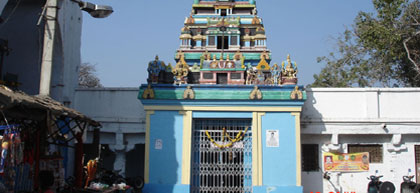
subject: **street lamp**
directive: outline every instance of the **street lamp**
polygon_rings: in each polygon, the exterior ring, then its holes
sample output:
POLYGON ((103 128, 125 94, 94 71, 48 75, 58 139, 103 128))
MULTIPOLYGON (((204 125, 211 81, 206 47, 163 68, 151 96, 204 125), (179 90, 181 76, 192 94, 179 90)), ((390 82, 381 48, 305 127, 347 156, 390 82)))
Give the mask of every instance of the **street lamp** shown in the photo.
POLYGON ((113 9, 111 6, 101 5, 94 4, 89 2, 85 2, 80 0, 70 0, 79 4, 81 10, 88 12, 92 17, 97 18, 103 18, 107 17, 111 14, 113 13, 113 9))
MULTIPOLYGON (((47 0, 40 18, 37 25, 40 25, 41 19, 46 17, 46 21, 44 29, 44 37, 43 56, 41 65, 40 82, 39 95, 49 96, 50 94, 51 80, 53 61, 54 44, 57 25, 58 4, 58 0, 47 0)), ((78 4, 81 10, 88 12, 92 17, 99 18, 104 18, 110 15, 113 11, 112 7, 108 6, 98 5, 80 0, 69 0, 78 4)))

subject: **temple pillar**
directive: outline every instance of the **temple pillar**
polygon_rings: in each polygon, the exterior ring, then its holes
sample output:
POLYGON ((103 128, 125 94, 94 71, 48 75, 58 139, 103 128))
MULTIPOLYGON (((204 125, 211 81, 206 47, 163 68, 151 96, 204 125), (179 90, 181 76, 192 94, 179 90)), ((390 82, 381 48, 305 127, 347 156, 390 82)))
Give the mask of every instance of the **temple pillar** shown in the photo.
POLYGON ((114 145, 109 145, 110 150, 114 152, 116 157, 114 163, 113 168, 114 166, 113 170, 118 172, 118 174, 124 177, 125 177, 126 167, 126 153, 134 149, 135 145, 133 144, 124 145, 123 143, 124 141, 124 135, 122 131, 121 130, 117 131, 115 138, 116 142, 116 144, 114 145))

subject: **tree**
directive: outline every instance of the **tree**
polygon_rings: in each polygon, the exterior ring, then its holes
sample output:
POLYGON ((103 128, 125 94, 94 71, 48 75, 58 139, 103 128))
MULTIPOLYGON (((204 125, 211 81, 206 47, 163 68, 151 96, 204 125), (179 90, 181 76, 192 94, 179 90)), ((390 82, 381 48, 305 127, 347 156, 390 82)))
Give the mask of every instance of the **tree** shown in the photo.
POLYGON ((100 84, 100 80, 96 75, 96 66, 89 63, 82 63, 79 67, 79 87, 86 88, 98 88, 103 87, 101 83, 100 84))
POLYGON ((315 80, 311 87, 348 87, 357 86, 362 87, 382 85, 386 87, 393 86, 420 86, 420 0, 372 0, 376 13, 372 13, 360 12, 356 18, 351 28, 346 30, 341 36, 337 38, 337 52, 318 58, 318 63, 327 63, 318 75, 314 75, 315 80))

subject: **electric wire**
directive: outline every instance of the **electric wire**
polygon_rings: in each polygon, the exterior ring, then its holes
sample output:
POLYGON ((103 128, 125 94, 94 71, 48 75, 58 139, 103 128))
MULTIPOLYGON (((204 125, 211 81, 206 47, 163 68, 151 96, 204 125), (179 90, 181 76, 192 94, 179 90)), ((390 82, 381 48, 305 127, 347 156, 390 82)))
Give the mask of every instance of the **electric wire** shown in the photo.
POLYGON ((15 12, 19 6, 21 2, 21 0, 17 0, 16 4, 15 6, 7 17, 0 26, 0 30, 2 29, 12 16, 15 12))

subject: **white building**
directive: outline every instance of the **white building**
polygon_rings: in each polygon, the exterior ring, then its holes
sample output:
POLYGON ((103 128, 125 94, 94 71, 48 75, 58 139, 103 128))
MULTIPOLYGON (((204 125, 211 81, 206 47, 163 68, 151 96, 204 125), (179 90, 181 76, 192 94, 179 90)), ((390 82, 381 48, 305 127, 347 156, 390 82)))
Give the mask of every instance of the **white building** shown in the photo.
MULTIPOLYGON (((304 192, 366 192, 368 181, 367 177, 374 174, 377 169, 379 175, 383 175, 382 181, 391 181, 396 187, 396 192, 400 192, 399 188, 403 176, 409 174, 409 168, 411 171, 410 175, 417 175, 417 183, 420 179, 420 170, 416 170, 416 159, 419 164, 420 156, 420 100, 420 88, 405 88, 381 89, 373 88, 359 89, 355 88, 335 89, 328 88, 322 89, 321 88, 307 89, 308 97, 303 110, 302 119, 302 144, 311 144, 318 149, 318 154, 303 155, 303 159, 316 161, 318 158, 319 167, 323 168, 322 152, 334 151, 349 153, 359 150, 371 151, 370 155, 374 163, 371 163, 369 172, 353 173, 332 173, 329 181, 323 178, 322 169, 306 168, 313 171, 302 172, 302 179, 304 187, 304 192)), ((311 151, 311 145, 306 145, 307 151, 311 151)), ((302 153, 305 153, 304 146, 302 153)))
MULTIPOLYGON (((304 193, 317 192, 365 192, 369 181, 366 177, 374 175, 377 169, 379 175, 383 175, 382 181, 393 181, 398 193, 403 174, 408 175, 408 170, 412 169, 410 175, 415 175, 419 173, 416 169, 416 159, 420 160, 420 101, 420 88, 380 88, 321 88, 307 89, 308 98, 304 106, 301 119, 302 127, 302 181, 304 188, 304 193), (330 173, 331 180, 324 179, 322 152, 343 152, 345 153, 360 150, 372 151, 370 155, 374 162, 370 164, 370 172, 350 173, 330 173), (415 154, 417 148, 417 158, 415 154)), ((140 102, 137 98, 138 88, 106 88, 102 89, 77 89, 75 108, 85 114, 103 123, 104 126, 101 131, 101 143, 109 145, 116 153, 114 168, 118 170, 123 169, 124 153, 130 151, 134 144, 144 144, 144 131, 145 115, 140 102)), ((143 171, 142 155, 135 158, 139 164, 126 166, 126 171, 132 170, 143 171)), ((420 181, 420 175, 416 177, 420 181)), ((88 139, 93 135, 89 134, 88 139)))
MULTIPOLYGON (((145 125, 145 113, 142 104, 137 98, 139 88, 110 88, 82 89, 80 88, 76 90, 75 99, 75 108, 95 120, 101 122, 102 126, 100 136, 100 143, 106 146, 102 155, 105 160, 105 167, 108 169, 113 169, 129 177, 142 176, 143 172, 144 164, 145 125)), ((92 143, 93 131, 88 131, 86 143, 92 143)))

